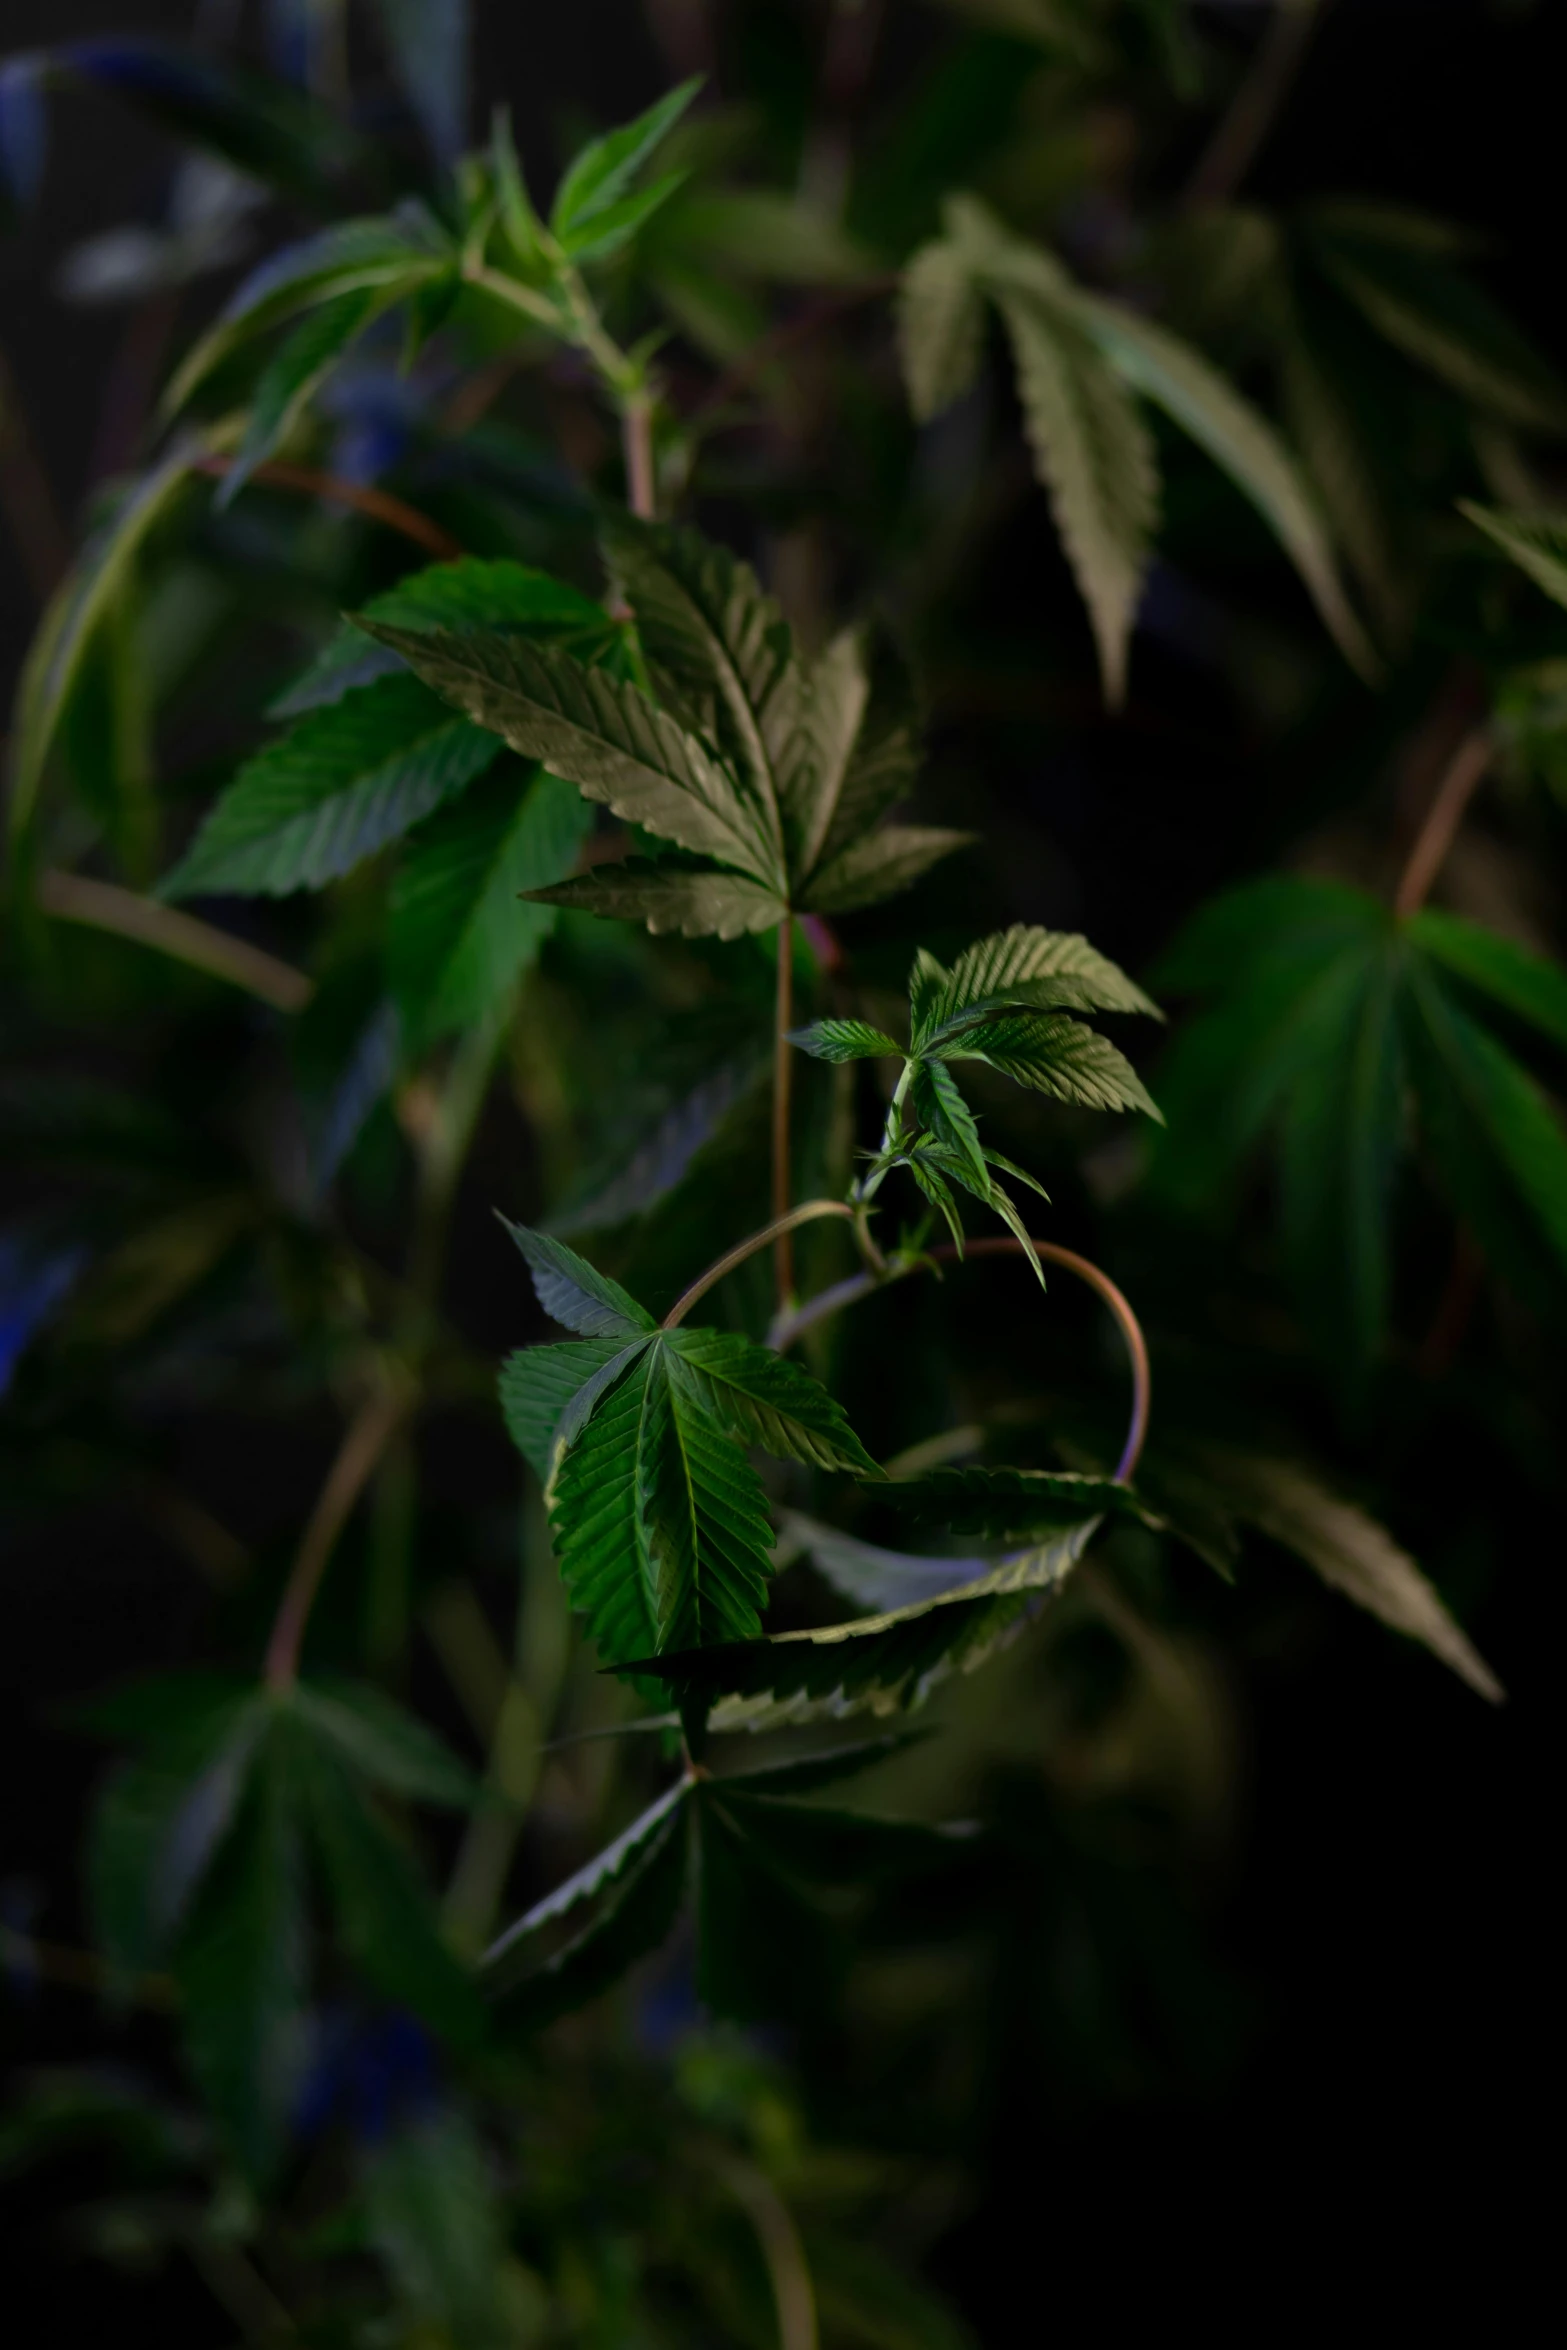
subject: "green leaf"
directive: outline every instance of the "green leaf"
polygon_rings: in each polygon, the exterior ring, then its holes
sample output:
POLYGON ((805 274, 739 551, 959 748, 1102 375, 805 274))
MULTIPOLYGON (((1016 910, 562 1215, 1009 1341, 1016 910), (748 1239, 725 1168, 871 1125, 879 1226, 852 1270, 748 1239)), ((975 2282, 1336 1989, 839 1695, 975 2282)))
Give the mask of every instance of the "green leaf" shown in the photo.
POLYGON ((1088 1514, 1122 1515, 1156 1525, 1162 1523, 1130 1486, 1092 1475, 975 1466, 942 1468, 911 1479, 895 1479, 875 1488, 877 1498, 923 1521, 939 1522, 945 1530, 999 1540, 1033 1539, 1053 1528, 1078 1523, 1088 1514))
POLYGON ((1107 699, 1113 706, 1124 698, 1130 637, 1143 588, 1158 511, 1158 478, 1151 439, 1135 405, 1072 308, 1021 292, 995 289, 1014 349, 1021 400, 1037 471, 1049 495, 1060 536, 1090 615, 1107 699))
POLYGON ((600 916, 641 922, 652 935, 674 932, 690 937, 715 936, 725 941, 774 928, 789 915, 787 904, 776 892, 742 876, 720 872, 683 872, 639 860, 597 867, 588 873, 527 892, 532 902, 600 916))
POLYGON ((490 153, 494 188, 498 199, 500 223, 516 257, 532 275, 547 269, 542 224, 527 190, 514 137, 509 107, 497 107, 494 112, 490 153))
POLYGON ((1224 1450, 1204 1453, 1205 1463, 1227 1503, 1252 1525, 1311 1566, 1327 1582, 1394 1629, 1422 1643, 1484 1697, 1500 1702, 1504 1691, 1425 1576, 1380 1524, 1329 1490, 1313 1474, 1298 1465, 1224 1450))
POLYGON ((1389 1279, 1388 1223, 1394 1175, 1403 1140, 1405 1080, 1398 1019, 1396 970, 1385 955, 1368 962, 1346 957, 1335 967, 1336 1004, 1328 988, 1319 988, 1312 1021, 1317 1050, 1299 1058, 1285 1107, 1281 1135, 1283 1232, 1303 1316, 1318 1333, 1324 1353, 1353 1375, 1372 1362, 1383 1340, 1389 1279))
POLYGON ((900 1729, 843 1746, 760 1767, 724 1772, 720 1783, 723 1794, 796 1795, 814 1792, 861 1772, 923 1743, 933 1734, 927 1729, 900 1729))
POLYGON ((590 1338, 614 1337, 622 1341, 657 1328, 652 1316, 624 1289, 551 1234, 516 1224, 501 1218, 528 1263, 540 1304, 553 1319, 590 1338))
POLYGON ((778 781, 766 713, 793 662, 791 635, 776 604, 762 593, 750 568, 695 532, 667 525, 640 524, 628 517, 608 526, 605 549, 620 590, 636 617, 639 640, 656 681, 671 688, 674 704, 714 709, 714 741, 746 782, 778 867, 783 858, 778 781))
POLYGON ((290 734, 250 759, 207 817, 184 860, 162 882, 159 894, 167 899, 225 892, 278 895, 323 885, 349 870, 466 788, 495 761, 501 747, 495 738, 464 722, 413 677, 388 676, 303 719, 290 734))
POLYGON ((823 913, 845 912, 876 904, 912 886, 932 866, 978 837, 966 832, 931 827, 887 826, 848 845, 809 878, 801 901, 807 909, 823 913))
POLYGON ((801 1548, 831 1587, 858 1608, 877 1611, 892 1610, 926 1599, 936 1599, 982 1579, 996 1562, 984 1557, 951 1557, 904 1553, 865 1543, 796 1511, 781 1513, 781 1536, 790 1549, 801 1548))
MULTIPOLYGON (((620 632, 598 602, 544 572, 511 560, 464 557, 414 571, 364 606, 365 618, 406 629, 483 629, 524 634, 571 646, 583 659, 617 644, 620 632)), ((343 628, 301 678, 269 707, 272 718, 285 718, 341 697, 348 689, 401 668, 397 654, 349 624, 343 628)))
POLYGON ((459 636, 444 630, 416 633, 367 621, 366 632, 394 648, 419 677, 525 756, 537 759, 624 818, 698 853, 715 857, 773 888, 781 880, 762 817, 714 752, 637 692, 560 654, 480 630, 459 636))
POLYGON ((567 1446, 552 1483, 551 1521, 563 1577, 606 1663, 649 1649, 753 1634, 771 1570, 772 1533, 761 1485, 737 1444, 711 1418, 698 1377, 662 1337, 639 1350, 623 1375, 601 1395, 587 1423, 567 1446))
POLYGON ((291 332, 264 371, 253 394, 244 438, 234 463, 217 495, 218 509, 228 506, 257 467, 273 454, 339 358, 383 307, 372 291, 358 290, 339 295, 312 312, 291 332))
MULTIPOLYGON (((87 1853, 87 1890, 95 1942, 125 1984, 162 1961, 233 1825, 245 1796, 266 1716, 252 1689, 187 1720, 178 1735, 156 1739, 151 1756, 122 1765, 111 1775, 95 1806, 87 1853)), ((173 1692, 175 1706, 189 1692, 173 1692)))
POLYGON ((809 876, 822 860, 831 861, 827 844, 845 817, 844 843, 867 831, 884 811, 885 801, 867 802, 859 811, 843 806, 845 789, 853 772, 870 699, 870 685, 858 630, 843 630, 808 668, 798 665, 786 675, 768 708, 768 740, 773 750, 778 791, 795 877, 809 876))
POLYGON ((180 437, 154 467, 126 490, 107 519, 92 535, 46 608, 23 663, 17 687, 11 727, 11 823, 13 838, 25 828, 66 709, 72 698, 97 631, 127 583, 141 549, 155 528, 168 517, 201 459, 231 437, 216 431, 180 437))
POLYGON ((1567 1263, 1567 1134, 1534 1080, 1491 1038, 1450 1000, 1428 967, 1416 966, 1410 974, 1406 997, 1405 1037, 1414 1082, 1420 1135, 1444 1188, 1494 1261, 1525 1296, 1537 1293, 1542 1273, 1556 1286, 1567 1263))
POLYGON ((906 692, 883 689, 878 696, 865 681, 865 707, 860 708, 862 661, 856 646, 850 659, 848 637, 836 640, 806 674, 804 698, 796 715, 796 758, 803 764, 804 791, 799 773, 790 781, 789 796, 804 824, 809 873, 832 867, 845 851, 866 837, 895 804, 910 793, 918 771, 920 752, 916 714, 906 692))
POLYGON ((426 208, 414 204, 393 217, 347 220, 287 247, 267 259, 242 282, 215 323, 193 346, 171 379, 159 405, 164 419, 178 412, 204 380, 249 338, 301 311, 361 294, 371 295, 382 310, 452 271, 457 257, 449 239, 426 208))
POLYGON ((449 2108, 399 2117, 360 2149, 361 2188, 369 2234, 396 2284, 401 2301, 420 2315, 403 2339, 425 2336, 490 2350, 517 2339, 504 2303, 505 2240, 494 2180, 484 2145, 467 2117, 449 2108))
POLYGON ((661 1945, 674 1927, 686 1879, 688 1827, 685 1805, 673 1806, 620 1873, 613 1897, 584 1929, 532 1973, 506 1990, 505 2018, 514 2029, 533 2030, 603 1994, 623 1978, 630 1968, 661 1945))
POLYGON ((1426 907, 1405 920, 1402 935, 1426 954, 1561 1045, 1567 1046, 1567 973, 1516 943, 1457 915, 1426 907))
POLYGON ((1371 208, 1359 207, 1354 221, 1336 220, 1324 207, 1308 233, 1314 258, 1378 333, 1413 362, 1441 379, 1463 398, 1515 425, 1558 432, 1567 427, 1567 394, 1556 375, 1509 319, 1437 254, 1376 233, 1379 225, 1371 208))
POLYGON ((916 1051, 965 1017, 1007 1006, 1119 1011, 1163 1017, 1157 1004, 1079 934, 1058 933, 1018 924, 967 949, 941 983, 923 994, 912 1041, 916 1051))
POLYGON ((965 1250, 965 1233, 946 1175, 933 1149, 919 1149, 917 1142, 895 1156, 891 1164, 906 1166, 925 1198, 941 1215, 948 1229, 959 1260, 963 1258, 965 1250))
POLYGON ((691 1782, 683 1777, 667 1789, 620 1835, 504 1931, 485 1953, 480 1966, 481 1983, 489 1996, 501 1995, 538 1965, 548 1944, 545 1929, 618 1885, 648 1857, 648 1847, 668 1840, 673 1816, 689 1796, 691 1782))
POLYGON ((920 249, 906 267, 901 284, 898 311, 900 350, 911 409, 917 421, 924 423, 957 401, 975 382, 981 366, 984 311, 966 255, 949 241, 939 240, 920 249))
POLYGON ((414 1051, 449 1031, 476 1025, 508 1001, 554 924, 554 915, 535 900, 541 886, 554 881, 574 864, 589 819, 576 788, 551 775, 521 770, 509 760, 413 834, 392 886, 386 933, 387 974, 407 1042, 414 1051))
POLYGON ((562 178, 552 209, 550 225, 555 236, 563 241, 609 211, 627 190, 637 171, 658 147, 690 105, 702 84, 700 75, 677 87, 629 124, 591 142, 578 154, 562 178))
POLYGON ((1459 509, 1509 555, 1513 562, 1556 603, 1567 605, 1567 524, 1551 517, 1498 512, 1461 499, 1459 509))
POLYGON ((884 1057, 904 1058, 904 1048, 882 1032, 860 1020, 830 1017, 818 1021, 804 1029, 790 1032, 787 1041, 814 1058, 833 1063, 884 1057))
POLYGON ((302 2084, 306 2047, 309 1951, 304 1848, 298 1820, 290 1742, 274 1728, 260 1752, 242 1814, 201 1894, 174 1961, 186 2055, 200 2088, 251 2180, 263 2183, 277 2166, 302 2084))
POLYGON ((916 1111, 923 1125, 950 1151, 970 1168, 977 1183, 983 1186, 983 1196, 989 1197, 992 1187, 974 1116, 950 1072, 940 1062, 919 1060, 915 1064, 913 1092, 916 1111))
POLYGON ((628 194, 604 210, 595 212, 584 226, 567 232, 561 239, 563 252, 575 263, 604 259, 625 247, 645 225, 689 179, 689 172, 679 170, 668 173, 646 189, 628 194))
POLYGON ((567 1408, 583 1388, 626 1350, 619 1336, 531 1347, 512 1353, 502 1366, 499 1387, 502 1408, 511 1438, 545 1485, 553 1473, 556 1436, 567 1408))
POLYGON ((694 1383, 704 1405, 721 1426, 779 1458, 799 1460, 825 1469, 879 1475, 876 1465, 853 1431, 837 1402, 802 1368, 737 1334, 677 1327, 667 1342, 694 1383))
POLYGON ((972 1670, 1023 1629, 1039 1601, 1060 1588, 1100 1524, 1098 1516, 958 1587, 856 1622, 758 1640, 619 1661, 614 1668, 623 1677, 646 1675, 665 1681, 677 1697, 692 1694, 719 1699, 709 1720, 714 1731, 767 1729, 868 1710, 883 1715, 917 1706, 955 1670, 972 1670))
POLYGON ((363 1977, 388 1998, 410 2008, 436 2031, 464 2046, 480 2037, 483 2015, 473 1985, 440 1937, 434 1906, 410 1856, 364 1800, 336 1751, 317 1740, 303 1764, 303 1795, 312 1840, 344 1947, 363 1977))
POLYGON ((941 1060, 979 1059, 1027 1087, 1082 1106, 1107 1110, 1139 1109, 1162 1124, 1162 1116, 1128 1061, 1109 1041, 1076 1020, 1049 1013, 1020 1012, 991 1015, 925 1049, 941 1060))
POLYGON ((1082 296, 1084 323, 1126 382, 1168 413, 1231 477, 1272 528, 1312 596, 1321 617, 1352 666, 1368 677, 1376 672, 1376 656, 1344 592, 1321 514, 1296 462, 1263 416, 1191 347, 1147 318, 1096 297, 1082 296))
POLYGON ((419 1720, 383 1692, 363 1683, 336 1680, 296 1685, 290 1702, 311 1735, 331 1746, 354 1773, 371 1786, 416 1802, 465 1810, 474 1801, 478 1786, 470 1770, 419 1720))

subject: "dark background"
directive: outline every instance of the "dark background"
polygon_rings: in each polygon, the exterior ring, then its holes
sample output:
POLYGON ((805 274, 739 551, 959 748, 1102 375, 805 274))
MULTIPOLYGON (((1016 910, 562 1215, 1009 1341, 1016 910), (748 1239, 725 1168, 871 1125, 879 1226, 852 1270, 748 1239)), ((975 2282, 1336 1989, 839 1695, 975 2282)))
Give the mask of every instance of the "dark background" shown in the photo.
MULTIPOLYGON (((945 2247, 941 2273, 991 2342, 1078 2338, 1158 2314, 1192 2328, 1276 2327, 1284 2311, 1358 2330, 1450 2317, 1473 2292, 1502 2339, 1514 2336, 1541 2218, 1530 2184, 1552 2141, 1544 1969, 1554 1946, 1544 1899, 1559 1843, 1544 1722, 1555 1697, 1562 1531, 1522 1520, 1473 1630, 1512 1699, 1494 1713, 1435 1665, 1345 1608, 1324 1616, 1313 1655, 1237 1652, 1249 1827, 1220 1906, 1223 1950, 1253 2014, 1239 2068, 1224 2090, 1067 2118, 1019 2111, 986 2204, 945 2247)), ((1486 282, 1564 366, 1561 94, 1567 89, 1567 7, 1504 8, 1449 0, 1337 0, 1250 185, 1264 201, 1321 191, 1384 194, 1477 225, 1496 239, 1486 282)), ((191 1605, 188 1575, 124 1525, 82 1522, 73 1546, 28 1549, 4 1562, 6 1655, 0 1719, 6 1874, 13 1888, 46 1889, 52 1920, 73 1914, 73 1850, 97 1757, 53 1718, 56 1703, 169 1653, 171 1617, 191 1605)), ((84 493, 104 375, 123 332, 115 312, 67 310, 48 290, 55 258, 156 191, 168 150, 115 109, 83 100, 59 106, 44 199, 33 223, 0 251, 4 333, 53 482, 68 511, 84 493)), ((1090 864, 1116 833, 1141 886, 1096 924, 1105 944, 1138 969, 1169 927, 1163 908, 1244 864, 1244 781, 1177 799, 1156 757, 1088 736, 1076 759, 1016 780, 1049 873, 1090 864), (1146 816, 1158 853, 1137 845, 1146 816), (1183 886, 1163 892, 1172 856, 1183 886)), ((647 101, 669 76, 638 9, 607 0, 549 9, 480 3, 477 93, 511 100, 529 151, 544 152, 563 119, 613 120, 647 101)), ((100 30, 186 31, 184 8, 4 0, 0 48, 100 30)), ((97 2033, 81 2001, 54 1989, 0 2011, 4 2042, 31 2061, 78 2055, 97 2033)), ((37 2270, 50 2296, 47 2338, 66 2342, 123 2332, 129 2305, 92 2271, 37 2270)), ((28 586, 11 552, 0 548, 0 670, 10 676, 32 621, 28 586)), ((221 2339, 192 2286, 135 2305, 170 2340, 221 2339)), ((38 2211, 17 2192, 7 2299, 16 2307, 37 2245, 38 2211)))

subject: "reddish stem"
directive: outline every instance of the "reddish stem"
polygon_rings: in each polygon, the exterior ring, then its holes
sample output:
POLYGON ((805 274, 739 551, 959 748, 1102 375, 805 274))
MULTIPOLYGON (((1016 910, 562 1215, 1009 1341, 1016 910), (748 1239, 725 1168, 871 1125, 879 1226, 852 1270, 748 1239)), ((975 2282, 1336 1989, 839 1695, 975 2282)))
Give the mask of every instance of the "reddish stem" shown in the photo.
MULTIPOLYGON (((462 545, 434 520, 392 494, 373 487, 356 484, 321 470, 273 459, 256 466, 249 480, 272 487, 295 490, 350 508, 412 540, 439 561, 451 561, 462 557, 462 545)), ((218 479, 228 476, 238 461, 216 455, 196 459, 192 470, 218 479)))
POLYGON ((1444 864, 1475 789, 1483 778, 1495 753, 1495 739, 1488 724, 1481 724, 1465 735, 1448 763, 1412 847, 1394 896, 1394 914, 1403 919, 1419 910, 1444 864))

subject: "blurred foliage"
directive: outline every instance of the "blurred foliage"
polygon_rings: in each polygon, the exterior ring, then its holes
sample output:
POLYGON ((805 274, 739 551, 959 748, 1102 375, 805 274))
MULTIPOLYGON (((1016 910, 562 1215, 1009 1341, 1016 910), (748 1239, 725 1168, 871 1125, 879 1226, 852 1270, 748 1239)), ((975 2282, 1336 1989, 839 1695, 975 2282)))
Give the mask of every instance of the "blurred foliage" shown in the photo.
POLYGON ((14 688, 0 1041, 0 1500, 10 1541, 68 1571, 74 1546, 151 1541, 173 1592, 154 1672, 73 1693, 104 1764, 81 1838, 84 1924, 16 1899, 0 1931, 19 2000, 42 1978, 97 2001, 121 2060, 31 2067, 13 2085, 0 2162, 58 2183, 71 2243, 129 2277, 187 2267, 246 2341, 958 2347, 970 2319, 930 2281, 1028 2121, 1211 2094, 1241 2061, 1253 2012, 1212 1917, 1242 1803, 1239 1660, 1352 1601, 1494 1700, 1501 1687, 1468 1629, 1522 1515, 1559 1511, 1567 1171, 1558 874, 1567 774, 1566 386, 1488 290, 1486 252, 1454 223, 1337 187, 1270 208, 1248 182, 1316 13, 1282 6, 1243 48, 1182 0, 978 0, 798 9, 649 0, 671 87, 627 123, 559 123, 556 183, 503 104, 478 128, 466 9, 444 0, 273 0, 191 40, 81 39, 0 61, 0 201, 13 222, 48 204, 47 152, 107 100, 155 125, 172 157, 158 218, 109 227, 58 259, 61 300, 120 309, 142 364, 119 368, 64 576, 13 365, 0 362, 0 494, 42 606, 14 688), (1094 818, 1077 804, 1129 751, 1157 780, 1094 818), (1095 1312, 1154 1361, 1148 1428, 1095 1312), (743 1244, 799 1201, 821 1209, 767 1254, 743 1244))

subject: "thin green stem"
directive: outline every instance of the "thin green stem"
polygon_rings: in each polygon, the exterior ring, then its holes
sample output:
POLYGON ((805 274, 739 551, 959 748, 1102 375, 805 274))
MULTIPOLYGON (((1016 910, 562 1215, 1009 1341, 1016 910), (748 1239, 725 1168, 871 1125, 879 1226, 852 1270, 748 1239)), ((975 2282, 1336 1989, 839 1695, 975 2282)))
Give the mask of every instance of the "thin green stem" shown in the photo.
POLYGON ((780 1311, 786 1310, 794 1295, 794 1264, 791 1228, 787 1221, 791 1204, 791 1115, 792 1051, 788 1033, 793 1025, 792 993, 793 923, 786 917, 777 930, 777 977, 776 981, 772 1121, 772 1203, 774 1223, 779 1229, 775 1258, 777 1303, 780 1311))

